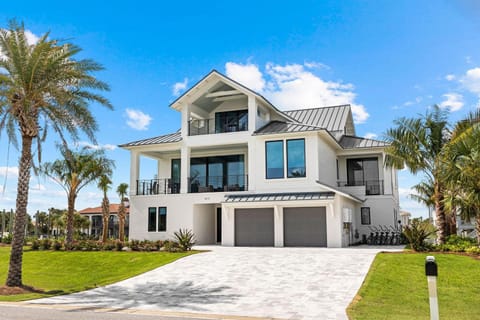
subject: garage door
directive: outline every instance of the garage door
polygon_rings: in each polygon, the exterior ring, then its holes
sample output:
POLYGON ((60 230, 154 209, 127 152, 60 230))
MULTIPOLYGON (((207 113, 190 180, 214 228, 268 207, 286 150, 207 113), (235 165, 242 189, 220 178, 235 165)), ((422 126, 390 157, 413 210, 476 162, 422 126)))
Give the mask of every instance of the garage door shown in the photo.
POLYGON ((308 246, 327 247, 326 219, 326 207, 304 207, 302 208, 283 208, 284 216, 284 246, 308 246))
POLYGON ((274 212, 273 208, 262 208, 260 209, 235 209, 235 246, 274 246, 274 212))

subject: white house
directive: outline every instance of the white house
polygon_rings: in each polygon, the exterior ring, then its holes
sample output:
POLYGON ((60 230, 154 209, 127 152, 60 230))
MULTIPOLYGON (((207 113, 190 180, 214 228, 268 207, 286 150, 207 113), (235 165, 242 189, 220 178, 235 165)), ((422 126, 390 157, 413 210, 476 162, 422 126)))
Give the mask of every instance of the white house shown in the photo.
POLYGON ((227 246, 311 246, 345 247, 370 233, 368 226, 395 226, 399 218, 398 188, 396 170, 383 166, 385 142, 356 137, 350 105, 287 111, 280 111, 262 96, 214 70, 172 103, 171 107, 181 113, 181 127, 177 132, 120 145, 131 153, 130 200, 130 239, 169 239, 180 228, 192 229, 199 244, 221 244, 227 246), (148 177, 139 177, 142 156, 156 160, 156 170, 148 177))

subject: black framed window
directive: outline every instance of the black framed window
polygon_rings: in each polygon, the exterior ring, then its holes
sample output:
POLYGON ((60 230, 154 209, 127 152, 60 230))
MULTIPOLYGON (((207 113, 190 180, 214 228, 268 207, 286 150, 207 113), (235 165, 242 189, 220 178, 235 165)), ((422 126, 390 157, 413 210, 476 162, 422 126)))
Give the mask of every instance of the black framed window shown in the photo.
POLYGON ((283 140, 277 141, 266 141, 266 179, 273 179, 284 178, 284 161, 283 140))
POLYGON ((235 111, 220 112, 215 113, 215 132, 218 133, 231 132, 244 131, 248 130, 248 110, 239 110, 235 111))
POLYGON ((148 210, 148 232, 154 232, 156 231, 157 223, 157 219, 156 217, 157 211, 155 207, 149 207, 148 210))
POLYGON ((158 231, 166 231, 167 223, 167 208, 165 207, 159 207, 158 210, 158 231))
POLYGON ((370 211, 370 207, 362 207, 361 210, 361 224, 364 225, 370 225, 371 223, 370 211))
POLYGON ((287 148, 287 177, 289 178, 306 177, 305 158, 305 139, 293 139, 291 140, 287 140, 286 144, 287 148))

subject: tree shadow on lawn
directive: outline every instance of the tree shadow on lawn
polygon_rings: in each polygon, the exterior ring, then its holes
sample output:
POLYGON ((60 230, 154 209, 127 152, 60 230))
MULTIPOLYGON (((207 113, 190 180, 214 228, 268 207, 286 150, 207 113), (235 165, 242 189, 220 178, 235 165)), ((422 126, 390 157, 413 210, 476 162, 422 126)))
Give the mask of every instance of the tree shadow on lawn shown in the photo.
POLYGON ((159 309, 176 308, 180 308, 195 311, 206 311, 207 309, 201 307, 202 305, 232 303, 241 296, 227 291, 233 288, 226 286, 205 287, 200 285, 196 285, 191 281, 184 281, 185 282, 153 283, 145 283, 135 285, 131 288, 123 286, 112 285, 70 295, 55 297, 47 300, 34 302, 32 303, 45 304, 82 305, 86 307, 77 310, 82 310, 100 308, 112 308, 119 309, 138 308, 142 306, 154 307, 159 309))

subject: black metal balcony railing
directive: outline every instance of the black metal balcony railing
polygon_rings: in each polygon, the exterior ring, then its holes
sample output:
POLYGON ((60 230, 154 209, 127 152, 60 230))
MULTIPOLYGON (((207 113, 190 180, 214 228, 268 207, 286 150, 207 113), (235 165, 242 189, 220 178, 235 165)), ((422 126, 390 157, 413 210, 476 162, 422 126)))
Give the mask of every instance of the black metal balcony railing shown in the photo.
POLYGON ((248 189, 248 175, 227 175, 223 176, 203 176, 193 177, 189 178, 189 188, 188 192, 191 193, 216 192, 240 191, 244 191, 248 189))
POLYGON ((337 184, 338 187, 362 186, 365 186, 366 194, 367 195, 383 195, 384 193, 384 185, 383 180, 367 180, 363 181, 338 181, 337 184))
POLYGON ((248 130, 246 123, 238 123, 224 124, 222 123, 220 127, 215 128, 215 119, 195 119, 190 121, 189 122, 189 136, 202 135, 217 133, 233 132, 246 131, 248 130))
POLYGON ((180 182, 176 182, 171 179, 167 178, 161 179, 137 180, 137 189, 136 195, 148 195, 163 194, 176 193, 180 193, 180 182))

